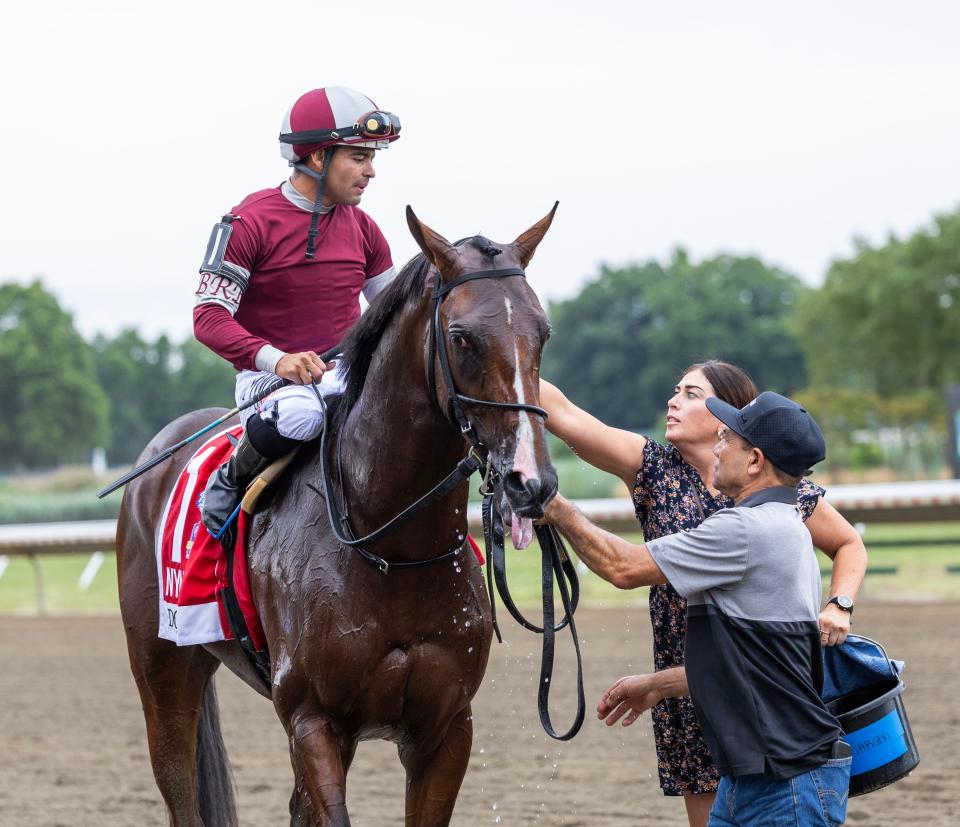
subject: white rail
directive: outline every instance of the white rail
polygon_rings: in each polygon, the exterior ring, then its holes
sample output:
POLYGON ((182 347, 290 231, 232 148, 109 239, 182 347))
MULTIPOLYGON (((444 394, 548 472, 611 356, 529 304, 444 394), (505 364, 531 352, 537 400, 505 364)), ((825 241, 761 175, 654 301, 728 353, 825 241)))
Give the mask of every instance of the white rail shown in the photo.
MULTIPOLYGON (((827 500, 852 522, 923 522, 960 519, 960 480, 927 481, 831 486, 827 492, 827 500)), ((114 550, 116 520, 38 523, 0 526, 0 555, 84 553, 114 550)), ((577 499, 576 504, 592 522, 612 530, 638 530, 632 502, 627 499, 577 499)), ((480 506, 472 503, 468 510, 468 523, 473 530, 480 526, 480 506)))

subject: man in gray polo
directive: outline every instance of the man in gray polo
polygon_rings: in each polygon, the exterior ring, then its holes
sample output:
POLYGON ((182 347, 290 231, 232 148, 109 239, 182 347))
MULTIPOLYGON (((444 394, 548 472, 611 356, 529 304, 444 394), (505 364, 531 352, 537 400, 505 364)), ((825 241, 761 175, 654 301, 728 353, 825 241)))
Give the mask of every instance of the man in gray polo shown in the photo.
POLYGON ((851 760, 838 723, 821 701, 822 660, 818 621, 822 582, 811 540, 796 507, 796 484, 825 454, 824 438, 813 418, 794 401, 767 391, 740 410, 714 397, 706 400, 709 410, 722 422, 715 454, 714 485, 734 500, 734 508, 720 510, 694 529, 635 546, 593 525, 559 495, 546 509, 546 519, 558 527, 587 566, 620 589, 669 582, 688 602, 685 666, 650 694, 691 694, 704 736, 722 778, 710 816, 709 825, 836 825, 844 822, 851 760))

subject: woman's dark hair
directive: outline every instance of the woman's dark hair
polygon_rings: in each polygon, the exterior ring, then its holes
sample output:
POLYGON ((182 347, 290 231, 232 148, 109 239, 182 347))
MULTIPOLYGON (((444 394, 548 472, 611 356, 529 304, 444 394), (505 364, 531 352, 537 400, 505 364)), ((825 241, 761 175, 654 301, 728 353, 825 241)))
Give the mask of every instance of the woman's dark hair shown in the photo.
POLYGON ((735 365, 719 360, 709 360, 694 364, 685 369, 680 377, 695 370, 700 370, 711 384, 717 397, 739 409, 745 406, 758 396, 759 392, 752 378, 744 371, 735 365))

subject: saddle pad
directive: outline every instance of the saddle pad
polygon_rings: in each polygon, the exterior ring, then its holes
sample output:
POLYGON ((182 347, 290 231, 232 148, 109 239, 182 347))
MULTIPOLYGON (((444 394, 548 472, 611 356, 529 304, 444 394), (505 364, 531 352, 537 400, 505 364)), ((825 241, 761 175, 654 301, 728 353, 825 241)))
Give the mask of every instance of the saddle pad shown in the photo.
MULTIPOLYGON (((159 637, 185 646, 233 639, 219 594, 226 585, 227 567, 226 554, 220 542, 211 536, 201 521, 200 510, 207 481, 211 473, 228 460, 234 448, 227 435, 240 438, 243 426, 235 426, 215 435, 202 444, 181 473, 167 501, 157 532, 156 547, 159 583, 159 637)), ((264 635, 250 595, 245 552, 246 515, 241 512, 237 525, 237 541, 234 548, 234 587, 254 645, 259 649, 264 649, 264 635)))
MULTIPOLYGON (((201 520, 200 511, 207 480, 232 454, 233 446, 227 435, 240 439, 243 426, 235 426, 215 435, 202 444, 181 473, 168 499, 157 532, 156 545, 159 585, 159 637, 183 645, 193 645, 233 639, 220 592, 227 586, 227 557, 221 543, 210 535, 201 520)), ((265 637, 250 594, 245 551, 246 528, 250 517, 241 509, 237 521, 237 538, 234 548, 234 589, 254 646, 259 650, 265 649, 265 637)), ((467 540, 480 565, 484 564, 484 556, 471 535, 467 534, 467 540)))

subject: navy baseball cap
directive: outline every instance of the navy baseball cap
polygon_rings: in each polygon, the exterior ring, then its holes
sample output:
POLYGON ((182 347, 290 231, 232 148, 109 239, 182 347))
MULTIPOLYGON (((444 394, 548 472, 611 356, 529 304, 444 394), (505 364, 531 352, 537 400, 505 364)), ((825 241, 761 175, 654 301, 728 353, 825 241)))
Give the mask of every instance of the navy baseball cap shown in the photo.
POLYGON ((802 476, 810 473, 810 468, 824 459, 826 454, 825 443, 821 430, 810 414, 796 402, 774 392, 765 391, 742 408, 738 409, 716 397, 707 397, 706 404, 711 413, 731 430, 759 449, 770 462, 782 471, 792 476, 802 476))

